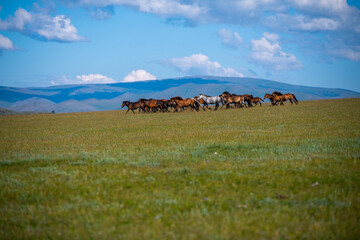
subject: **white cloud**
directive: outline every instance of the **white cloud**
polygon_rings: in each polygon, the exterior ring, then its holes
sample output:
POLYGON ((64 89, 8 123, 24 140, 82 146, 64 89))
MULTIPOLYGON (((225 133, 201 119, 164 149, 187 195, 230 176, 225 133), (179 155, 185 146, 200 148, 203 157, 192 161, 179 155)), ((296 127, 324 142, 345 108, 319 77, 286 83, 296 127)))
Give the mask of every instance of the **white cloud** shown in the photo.
POLYGON ((84 75, 77 75, 75 79, 70 77, 64 76, 55 76, 51 78, 50 83, 53 85, 62 85, 81 84, 100 84, 115 83, 117 82, 113 79, 109 77, 99 74, 90 74, 86 75, 82 74, 84 75))
POLYGON ((233 32, 229 29, 227 29, 223 28, 218 31, 218 35, 219 35, 221 39, 223 44, 230 47, 234 48, 238 48, 241 43, 242 43, 242 39, 238 32, 233 32))
POLYGON ((43 13, 30 13, 24 9, 20 8, 16 10, 13 17, 9 17, 5 20, 0 20, 0 30, 12 31, 16 31, 27 35, 42 39, 52 41, 69 42, 82 41, 86 39, 78 34, 77 29, 71 24, 71 20, 63 15, 58 15, 54 17, 43 13))
POLYGON ((9 51, 12 50, 16 49, 15 48, 15 47, 10 39, 6 37, 1 34, 0 35, 0 55, 3 50, 9 51))
MULTIPOLYGON (((360 44, 359 41, 355 42, 350 39, 355 38, 360 39, 360 10, 356 7, 348 5, 347 0, 229 0, 227 1, 219 0, 115 0, 59 0, 73 6, 81 6, 86 8, 93 7, 126 6, 141 12, 145 12, 155 14, 159 16, 167 18, 164 22, 172 24, 181 24, 187 26, 194 26, 198 23, 236 24, 250 26, 264 26, 269 28, 269 31, 289 33, 297 38, 308 32, 319 32, 324 34, 328 38, 335 39, 336 42, 344 39, 344 33, 350 37, 344 40, 345 48, 350 49, 358 48, 360 44)), ((224 45, 235 47, 241 43, 239 36, 231 35, 222 36, 224 45)), ((325 49, 314 45, 302 43, 305 48, 312 48, 314 52, 318 52, 321 54, 328 55, 330 49, 325 49)), ((324 39, 320 35, 316 41, 323 43, 324 39)), ((331 45, 330 41, 326 40, 325 45, 331 45)), ((218 34, 229 34, 225 32, 218 34)), ((353 57, 348 58, 352 61, 353 57)))
POLYGON ((164 61, 164 64, 173 67, 179 71, 185 74, 190 75, 201 75, 224 76, 228 76, 228 77, 232 76, 243 77, 243 74, 239 73, 235 69, 228 67, 229 68, 224 67, 219 63, 215 61, 211 61, 208 56, 200 53, 198 54, 193 54, 193 55, 180 58, 175 58, 169 59, 164 61))
POLYGON ((252 52, 250 56, 250 59, 253 63, 262 65, 266 68, 269 68, 277 70, 281 70, 298 69, 303 67, 303 64, 297 59, 295 55, 288 53, 283 52, 279 42, 279 36, 275 34, 264 33, 262 38, 258 40, 251 40, 252 46, 252 52))
POLYGON ((117 82, 113 79, 109 77, 99 74, 89 74, 87 75, 77 75, 79 76, 75 77, 83 83, 88 83, 86 84, 93 83, 115 83, 117 82))
POLYGON ((124 77, 122 82, 132 82, 143 81, 152 80, 156 80, 156 77, 153 75, 142 69, 138 69, 140 70, 132 70, 128 75, 124 77))
POLYGON ((78 35, 77 30, 71 23, 70 19, 65 17, 64 15, 58 15, 54 17, 46 16, 43 17, 42 26, 37 29, 36 32, 41 36, 48 40, 52 40, 68 42, 72 42, 85 40, 84 37, 78 35))

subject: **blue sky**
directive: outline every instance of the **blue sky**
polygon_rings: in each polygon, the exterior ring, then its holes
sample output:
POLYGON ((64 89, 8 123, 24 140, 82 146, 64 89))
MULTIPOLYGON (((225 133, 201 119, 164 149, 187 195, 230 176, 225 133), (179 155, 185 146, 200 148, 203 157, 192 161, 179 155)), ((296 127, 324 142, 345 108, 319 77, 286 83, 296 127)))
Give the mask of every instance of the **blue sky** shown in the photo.
POLYGON ((236 76, 253 77, 274 80, 287 83, 312 86, 350 89, 360 92, 360 1, 330 0, 212 0, 106 0, 12 1, 0 0, 0 85, 5 86, 23 87, 46 86, 77 83, 105 83, 137 81, 199 75, 236 76))

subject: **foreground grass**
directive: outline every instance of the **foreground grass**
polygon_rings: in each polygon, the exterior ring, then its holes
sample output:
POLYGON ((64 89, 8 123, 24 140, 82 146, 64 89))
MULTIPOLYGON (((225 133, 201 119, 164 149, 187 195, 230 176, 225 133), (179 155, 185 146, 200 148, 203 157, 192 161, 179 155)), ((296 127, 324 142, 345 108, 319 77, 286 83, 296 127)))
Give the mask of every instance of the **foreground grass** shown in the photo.
POLYGON ((240 239, 358 239, 360 235, 360 193, 359 189, 360 133, 360 99, 335 100, 302 102, 298 105, 278 107, 267 106, 250 109, 236 109, 191 113, 127 114, 123 111, 0 117, 0 235, 2 239, 35 239, 44 238, 67 239, 89 238, 98 239, 240 239))

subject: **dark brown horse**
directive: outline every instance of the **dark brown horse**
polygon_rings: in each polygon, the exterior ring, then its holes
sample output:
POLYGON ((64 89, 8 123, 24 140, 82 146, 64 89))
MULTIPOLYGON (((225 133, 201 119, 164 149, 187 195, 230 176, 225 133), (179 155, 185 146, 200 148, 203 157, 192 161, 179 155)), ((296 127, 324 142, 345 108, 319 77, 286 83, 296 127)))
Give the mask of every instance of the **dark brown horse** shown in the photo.
MULTIPOLYGON (((122 106, 121 104, 122 109, 125 105, 126 107, 127 105, 128 109, 126 113, 128 113, 129 109, 130 110, 135 114, 134 109, 137 109, 141 107, 141 102, 137 102, 123 101, 122 106)), ((140 113, 140 110, 139 111, 140 113)))
MULTIPOLYGON (((238 96, 243 96, 244 97, 244 101, 248 104, 248 107, 252 107, 252 104, 251 99, 253 99, 253 95, 249 94, 243 94, 245 95, 240 95, 238 96)), ((246 108, 246 104, 244 104, 245 106, 246 108)))
POLYGON ((160 111, 165 112, 169 112, 168 108, 171 107, 172 107, 171 101, 169 100, 164 99, 160 99, 159 101, 158 99, 158 103, 160 111))
POLYGON ((161 107, 161 105, 159 101, 154 99, 150 99, 150 100, 143 101, 142 104, 149 113, 151 111, 154 112, 158 111, 161 107))

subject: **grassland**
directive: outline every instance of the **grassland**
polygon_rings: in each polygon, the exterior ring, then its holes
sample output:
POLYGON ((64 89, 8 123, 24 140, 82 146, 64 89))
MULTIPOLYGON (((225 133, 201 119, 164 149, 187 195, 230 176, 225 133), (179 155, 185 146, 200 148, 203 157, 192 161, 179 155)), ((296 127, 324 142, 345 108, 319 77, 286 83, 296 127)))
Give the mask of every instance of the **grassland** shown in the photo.
POLYGON ((264 106, 260 108, 178 113, 130 114, 120 111, 0 117, 0 239, 225 239, 360 239, 360 99, 342 99, 340 100, 308 101, 295 105, 287 104, 281 107, 264 106))

